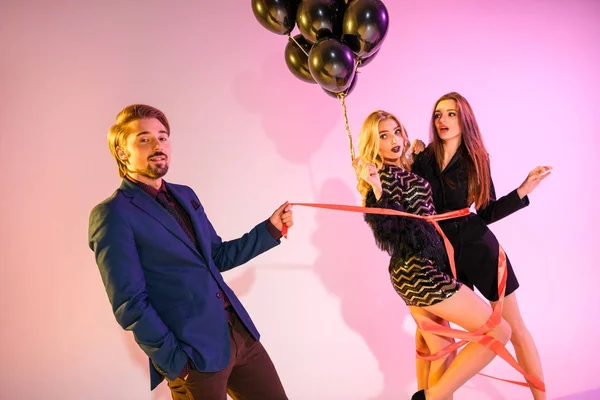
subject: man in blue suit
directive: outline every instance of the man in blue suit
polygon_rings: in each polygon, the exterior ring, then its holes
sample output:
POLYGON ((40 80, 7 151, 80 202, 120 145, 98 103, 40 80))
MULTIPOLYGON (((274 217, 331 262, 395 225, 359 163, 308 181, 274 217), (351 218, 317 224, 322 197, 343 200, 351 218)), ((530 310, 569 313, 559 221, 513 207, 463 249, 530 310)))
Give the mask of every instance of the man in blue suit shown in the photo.
POLYGON ((118 114, 116 122, 108 131, 109 148, 117 163, 123 181, 119 189, 110 197, 95 207, 91 213, 89 227, 89 244, 94 253, 116 319, 123 328, 132 331, 136 341, 150 359, 151 391, 166 377, 174 400, 197 399, 224 400, 228 392, 234 399, 255 400, 282 400, 287 398, 275 368, 259 339, 259 334, 248 314, 234 293, 223 280, 222 272, 245 263, 254 257, 279 244, 284 226, 291 227, 293 223, 291 205, 284 203, 271 216, 238 239, 223 242, 215 231, 194 191, 188 187, 165 182, 162 178, 168 171, 171 152, 169 140, 170 130, 166 116, 157 108, 139 104, 126 107, 118 114))

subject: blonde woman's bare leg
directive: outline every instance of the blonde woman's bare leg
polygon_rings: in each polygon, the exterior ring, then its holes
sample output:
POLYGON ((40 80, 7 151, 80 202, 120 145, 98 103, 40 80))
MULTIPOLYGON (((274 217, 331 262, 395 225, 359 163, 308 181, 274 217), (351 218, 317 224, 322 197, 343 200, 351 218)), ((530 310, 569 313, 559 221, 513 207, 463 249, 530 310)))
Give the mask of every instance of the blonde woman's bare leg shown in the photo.
MULTIPOLYGON (((467 345, 459 352, 444 374, 436 384, 425 390, 426 400, 440 400, 448 397, 491 362, 496 355, 493 351, 482 345, 474 342, 467 345)), ((453 296, 424 309, 441 318, 460 326, 468 331, 476 331, 490 318, 492 311, 491 307, 466 286, 462 286, 453 296)), ((487 334, 505 344, 509 339, 511 335, 510 327, 506 321, 502 319, 500 323, 487 334)))
MULTIPOLYGON (((456 355, 456 351, 431 362, 422 360, 429 363, 428 373, 423 388, 419 385, 418 389, 425 389, 435 385, 444 374, 446 370, 456 355)), ((454 343, 454 339, 423 332, 417 328, 418 333, 425 345, 426 351, 421 351, 421 353, 428 354, 434 354, 440 351, 449 345, 454 343)), ((441 325, 449 327, 449 323, 435 315, 420 307, 409 306, 409 309, 416 322, 431 320, 441 325)), ((452 400, 452 394, 444 399, 445 400, 452 400)))
MULTIPOLYGON (((430 365, 430 361, 424 360, 416 356, 416 370, 417 386, 418 390, 420 390, 428 388, 430 365)), ((417 326, 415 334, 415 347, 417 351, 423 354, 431 354, 424 337, 422 332, 417 326)))

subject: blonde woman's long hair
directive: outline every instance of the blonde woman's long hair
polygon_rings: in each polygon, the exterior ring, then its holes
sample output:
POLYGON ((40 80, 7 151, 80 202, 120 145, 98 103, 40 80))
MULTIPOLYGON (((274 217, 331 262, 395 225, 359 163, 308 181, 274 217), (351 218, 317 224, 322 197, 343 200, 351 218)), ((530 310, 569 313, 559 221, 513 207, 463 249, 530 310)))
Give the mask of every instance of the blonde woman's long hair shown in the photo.
POLYGON ((353 164, 357 173, 357 177, 358 181, 357 188, 362 197, 363 206, 365 203, 366 197, 371 187, 369 184, 358 176, 359 166, 368 163, 373 163, 379 171, 385 162, 379 153, 379 123, 390 118, 395 121, 400 128, 402 137, 404 144, 402 153, 400 157, 400 165, 403 169, 410 170, 411 162, 406 156, 410 148, 410 144, 406 130, 403 125, 396 116, 388 112, 381 110, 376 110, 369 114, 363 123, 359 134, 358 147, 358 155, 354 161, 353 164))

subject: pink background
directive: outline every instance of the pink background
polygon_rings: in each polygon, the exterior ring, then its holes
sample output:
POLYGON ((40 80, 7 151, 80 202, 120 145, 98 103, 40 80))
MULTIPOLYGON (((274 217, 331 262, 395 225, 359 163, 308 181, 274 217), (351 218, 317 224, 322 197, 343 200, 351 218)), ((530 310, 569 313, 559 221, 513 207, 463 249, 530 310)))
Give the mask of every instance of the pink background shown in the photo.
MULTIPOLYGON (((149 103, 165 111, 172 124, 173 160, 168 180, 194 187, 222 238, 235 238, 266 218, 283 201, 358 203, 340 106, 317 86, 301 82, 289 73, 282 57, 287 38, 267 32, 253 17, 249 0, 191 1, 3 1, 0 7, 0 127, 3 158, 0 240, 0 399, 170 399, 165 384, 150 394, 146 357, 114 319, 87 241, 88 214, 94 205, 114 192, 120 181, 106 145, 106 132, 120 108, 135 102, 149 103)), ((386 0, 391 22, 388 35, 376 59, 362 70, 357 87, 347 100, 350 125, 355 138, 366 114, 379 107, 398 114, 412 137, 427 140, 429 118, 435 99, 453 89, 466 96, 474 108, 489 151, 497 191, 503 195, 519 185, 533 166, 551 164, 555 172, 532 194, 530 207, 492 226, 514 264, 521 283, 519 302, 542 356, 550 399, 600 399, 598 331, 600 327, 597 240, 598 206, 598 123, 600 3, 594 0, 420 1, 386 0)), ((361 215, 297 207, 289 241, 226 275, 255 320, 291 399, 355 400, 408 398, 414 389, 413 323, 387 280, 387 256, 377 249, 361 215)), ((476 376, 455 395, 461 399, 528 399, 528 390, 476 376)), ((520 377, 501 360, 495 360, 485 372, 511 378, 520 377)))

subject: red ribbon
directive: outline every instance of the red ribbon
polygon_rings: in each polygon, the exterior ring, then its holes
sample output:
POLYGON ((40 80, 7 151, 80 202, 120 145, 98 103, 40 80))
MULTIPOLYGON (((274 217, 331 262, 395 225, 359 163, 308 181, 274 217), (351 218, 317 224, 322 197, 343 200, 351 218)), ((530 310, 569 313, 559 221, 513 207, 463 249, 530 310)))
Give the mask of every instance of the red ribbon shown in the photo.
MULTIPOLYGON (((422 331, 460 340, 431 355, 426 355, 417 351, 417 357, 425 360, 432 361, 445 356, 470 342, 476 342, 489 348, 513 367, 535 388, 545 392, 545 385, 543 381, 525 372, 515 359, 508 351, 502 342, 486 334, 500 323, 502 315, 502 308, 505 295, 507 272, 506 256, 503 248, 499 245, 498 270, 498 288, 499 298, 489 319, 480 328, 471 332, 455 329, 441 325, 431 320, 418 323, 419 327, 422 331)), ((434 225, 444 242, 453 276, 457 278, 453 247, 439 225, 438 221, 470 215, 470 210, 467 208, 436 215, 417 215, 390 209, 315 203, 289 203, 293 205, 366 214, 374 214, 400 216, 427 220, 434 225)), ((499 378, 480 373, 480 375, 522 386, 528 387, 528 383, 499 378)), ((283 224, 282 235, 287 238, 288 227, 283 224)))

